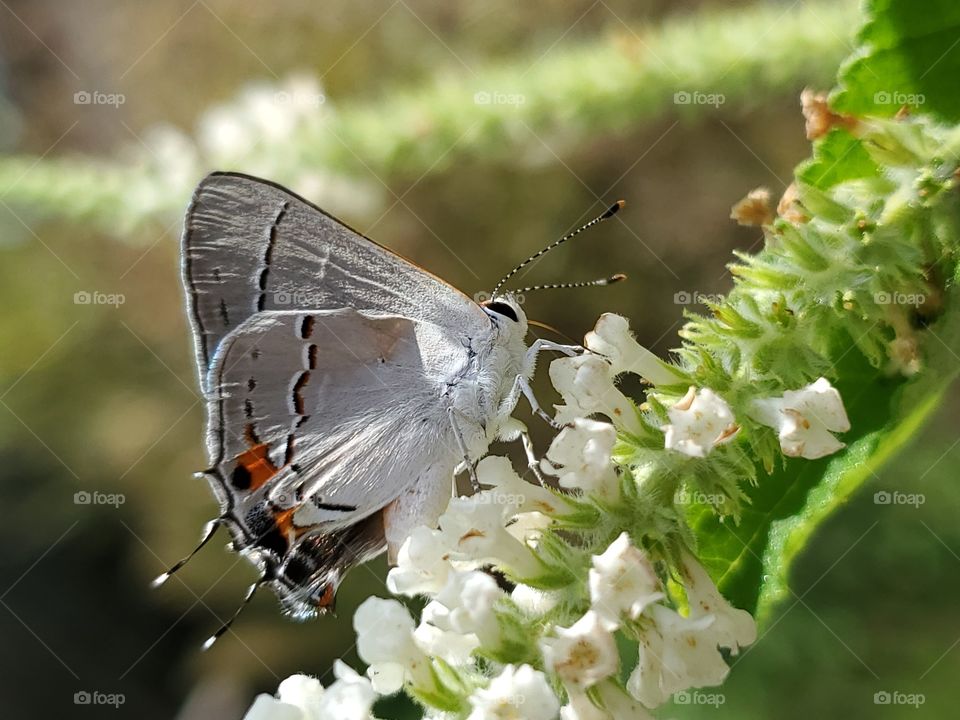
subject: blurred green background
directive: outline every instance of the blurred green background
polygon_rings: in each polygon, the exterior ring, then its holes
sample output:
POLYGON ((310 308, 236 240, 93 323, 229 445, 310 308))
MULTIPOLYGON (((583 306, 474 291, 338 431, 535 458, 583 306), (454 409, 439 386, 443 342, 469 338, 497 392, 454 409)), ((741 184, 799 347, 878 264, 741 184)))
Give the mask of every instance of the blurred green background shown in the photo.
MULTIPOLYGON (((179 281, 176 215, 105 233, 104 222, 59 221, 7 203, 0 194, 0 359, 0 494, 5 521, 0 524, 0 696, 5 717, 239 718, 257 691, 273 691, 280 679, 300 670, 328 679, 332 659, 344 655, 356 665, 350 616, 363 597, 383 591, 384 562, 354 570, 341 591, 338 616, 298 626, 283 619, 267 592, 255 600, 234 630, 206 654, 199 645, 237 605, 254 571, 217 541, 160 590, 150 590, 148 581, 194 545, 202 523, 217 511, 204 483, 190 476, 204 464, 199 403, 179 281), (75 693, 96 691, 125 697, 120 709, 75 705, 75 693), (77 492, 123 494, 123 504, 78 504, 77 492), (122 305, 76 303, 82 292, 123 295, 122 305)), ((615 129, 586 122, 545 138, 524 123, 497 152, 459 154, 453 143, 421 168, 384 173, 363 167, 310 196, 351 224, 472 294, 489 288, 513 264, 620 197, 629 204, 620 218, 537 264, 522 282, 576 281, 625 271, 631 280, 611 288, 530 295, 527 314, 579 338, 603 310, 629 315, 640 341, 663 354, 676 344, 685 293, 722 293, 731 283, 724 268, 732 250, 757 248, 761 233, 728 220, 729 208, 755 186, 783 192, 795 164, 810 153, 797 100, 803 86, 830 87, 830 68, 849 51, 849 39, 824 23, 835 58, 814 57, 753 93, 739 57, 728 58, 730 82, 743 84, 737 101, 693 109, 665 101, 656 113, 640 107, 615 129)), ((359 102, 375 115, 381 99, 439 76, 459 77, 468 86, 473 67, 494 62, 534 65, 597 39, 638 49, 660 24, 720 12, 720 27, 758 6, 735 2, 588 0, 471 3, 410 0, 390 3, 224 0, 162 2, 7 0, 0 7, 0 151, 56 159, 81 155, 123 160, 144 152, 144 140, 162 123, 192 134, 206 109, 234 98, 252 82, 276 83, 292 74, 320 80, 328 107, 359 102), (122 93, 119 105, 76 104, 75 93, 122 93)), ((793 597, 741 658, 725 687, 692 694, 658 714, 665 718, 953 717, 960 660, 960 527, 957 518, 957 393, 953 394, 931 426, 859 496, 826 524, 796 568, 793 597), (883 490, 924 495, 920 507, 876 505, 872 493, 883 490), (923 694, 923 705, 878 704, 877 693, 923 694)), ((778 52, 762 31, 744 42, 744 56, 778 52)), ((807 2, 765 4, 774 19, 805 9, 807 2)), ((399 700, 379 708, 384 717, 416 716, 399 700)), ((539 449, 549 440, 543 425, 530 421, 539 449)), ((198 168, 191 185, 210 169, 259 170, 241 165, 198 168)), ((538 385, 542 402, 552 399, 542 376, 538 385)), ((292 157, 309 156, 309 147, 290 146, 292 157)), ((466 96, 462 113, 481 112, 466 96)), ((678 84, 673 91, 712 91, 678 84)))

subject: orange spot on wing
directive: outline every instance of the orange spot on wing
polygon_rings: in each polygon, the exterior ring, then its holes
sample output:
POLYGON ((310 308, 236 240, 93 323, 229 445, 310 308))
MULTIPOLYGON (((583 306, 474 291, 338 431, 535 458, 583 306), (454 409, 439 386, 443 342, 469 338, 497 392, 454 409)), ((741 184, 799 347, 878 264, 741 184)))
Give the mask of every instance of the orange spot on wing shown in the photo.
POLYGON ((329 583, 326 587, 318 602, 318 607, 325 608, 333 605, 335 598, 335 588, 333 583, 329 583))
POLYGON ((297 508, 297 506, 274 513, 274 519, 277 526, 283 534, 289 538, 291 531, 295 529, 293 518, 294 514, 297 508))
POLYGON ((265 443, 260 443, 241 453, 237 459, 238 464, 243 466, 248 472, 250 476, 250 490, 254 491, 261 487, 277 473, 278 469, 269 458, 268 447, 265 443))

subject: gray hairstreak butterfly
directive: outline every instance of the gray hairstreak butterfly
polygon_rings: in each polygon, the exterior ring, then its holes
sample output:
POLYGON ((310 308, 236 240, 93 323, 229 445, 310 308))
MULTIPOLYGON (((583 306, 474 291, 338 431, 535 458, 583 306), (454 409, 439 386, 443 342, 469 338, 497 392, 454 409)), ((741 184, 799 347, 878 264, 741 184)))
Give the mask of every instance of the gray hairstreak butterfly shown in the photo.
MULTIPOLYGON (((276 184, 240 174, 214 173, 199 183, 186 216, 182 244, 183 278, 201 388, 206 402, 207 479, 220 506, 220 515, 207 524, 198 548, 154 581, 159 585, 207 543, 221 525, 231 533, 232 547, 256 566, 261 576, 249 589, 244 605, 263 584, 273 588, 287 614, 301 620, 333 607, 338 585, 347 569, 387 550, 391 559, 414 526, 435 523, 449 499, 455 474, 467 470, 477 488, 473 467, 494 439, 522 439, 532 466, 535 460, 524 426, 510 416, 522 393, 538 415, 552 421, 538 406, 529 384, 539 352, 546 350, 575 354, 582 348, 538 339, 527 346, 528 322, 515 294, 499 290, 520 268, 586 228, 614 215, 623 202, 526 260, 504 277, 485 301, 476 302, 433 275, 366 238, 308 202, 276 184)), ((537 286, 521 290, 610 284, 623 275, 591 282, 537 286)), ((209 640, 210 644, 228 628, 232 619, 209 640)))

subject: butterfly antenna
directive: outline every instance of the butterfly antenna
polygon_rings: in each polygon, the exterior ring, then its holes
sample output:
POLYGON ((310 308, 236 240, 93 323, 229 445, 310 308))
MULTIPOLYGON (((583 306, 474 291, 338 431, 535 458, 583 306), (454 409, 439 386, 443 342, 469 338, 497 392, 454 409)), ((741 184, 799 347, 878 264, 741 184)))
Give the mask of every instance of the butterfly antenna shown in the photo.
POLYGON ((556 289, 577 288, 597 286, 606 286, 628 279, 625 274, 619 273, 610 277, 589 281, 570 283, 558 283, 537 285, 511 291, 514 293, 525 293, 534 291, 556 289))
POLYGON ((189 554, 178 561, 165 572, 156 577, 151 584, 152 587, 158 587, 165 583, 170 577, 180 569, 206 545, 214 535, 222 520, 218 518, 208 522, 204 527, 201 539, 198 544, 189 554))
POLYGON ((603 213, 587 223, 557 240, 525 260, 504 276, 497 284, 491 294, 491 298, 497 297, 497 293, 503 285, 519 271, 533 261, 566 242, 591 227, 613 216, 625 205, 625 201, 619 200, 603 213))
POLYGON ((248 605, 256 593, 260 586, 266 582, 266 578, 262 577, 250 586, 242 602, 235 612, 226 622, 222 624, 218 630, 203 643, 202 650, 206 651, 212 647, 216 641, 230 629, 232 625, 248 605))

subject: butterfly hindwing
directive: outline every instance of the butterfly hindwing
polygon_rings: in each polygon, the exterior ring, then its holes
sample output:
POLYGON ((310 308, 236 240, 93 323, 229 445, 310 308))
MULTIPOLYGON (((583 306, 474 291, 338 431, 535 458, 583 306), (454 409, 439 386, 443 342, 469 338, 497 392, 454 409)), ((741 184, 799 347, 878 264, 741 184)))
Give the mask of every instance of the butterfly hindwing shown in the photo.
POLYGON ((220 343, 209 370, 207 443, 211 466, 208 476, 238 545, 275 576, 283 604, 297 614, 322 603, 348 566, 382 550, 385 542, 381 511, 407 492, 425 472, 449 478, 458 457, 438 395, 443 385, 439 373, 463 370, 469 354, 457 340, 430 323, 348 309, 320 311, 266 311, 251 316, 220 343), (421 348, 425 344, 441 354, 437 361, 425 365, 421 348))

